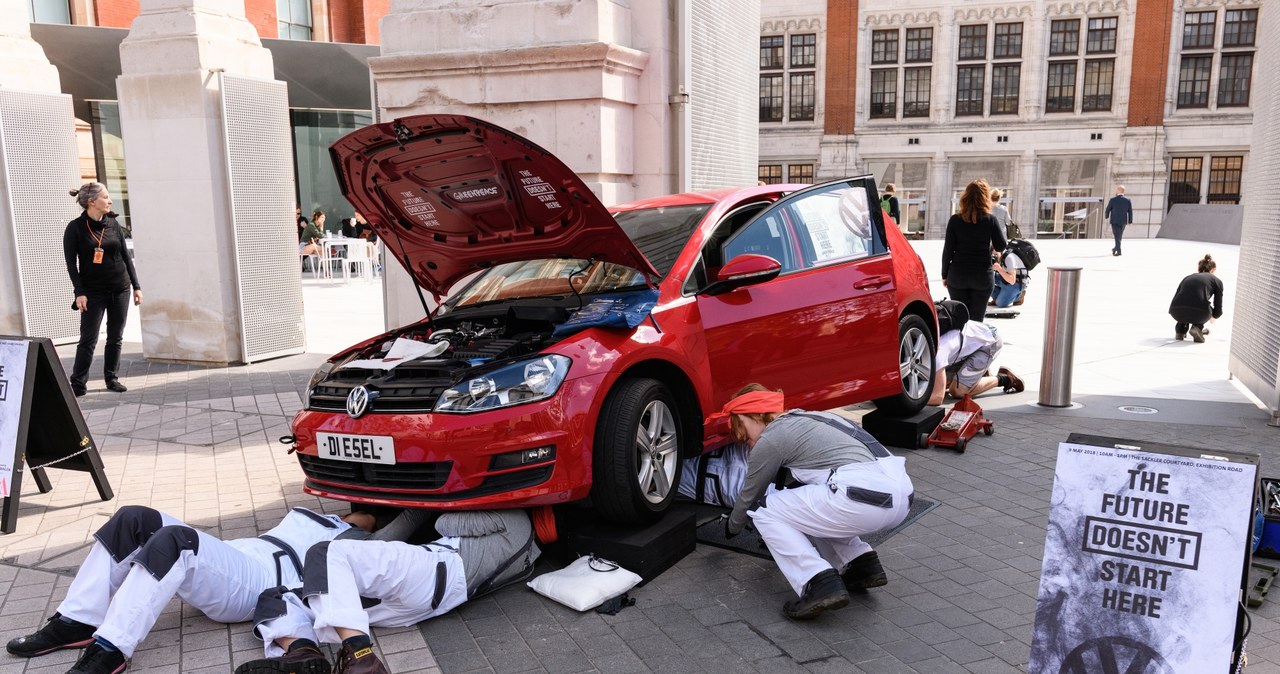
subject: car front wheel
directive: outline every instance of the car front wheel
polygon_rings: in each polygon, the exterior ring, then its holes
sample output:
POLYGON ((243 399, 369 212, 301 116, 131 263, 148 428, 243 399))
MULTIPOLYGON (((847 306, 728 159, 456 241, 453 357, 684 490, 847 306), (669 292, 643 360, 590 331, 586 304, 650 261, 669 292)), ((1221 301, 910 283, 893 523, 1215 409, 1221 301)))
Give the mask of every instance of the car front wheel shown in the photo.
POLYGON ((648 523, 658 518, 673 501, 678 490, 681 468, 682 430, 680 412, 673 396, 663 383, 653 378, 623 379, 610 393, 603 406, 597 426, 593 459, 592 503, 604 518, 621 523, 648 523))
POLYGON ((935 346, 924 320, 914 315, 905 315, 899 321, 899 351, 898 364, 902 388, 898 394, 875 400, 875 405, 886 413, 903 416, 909 416, 921 410, 930 398, 935 374, 935 346))

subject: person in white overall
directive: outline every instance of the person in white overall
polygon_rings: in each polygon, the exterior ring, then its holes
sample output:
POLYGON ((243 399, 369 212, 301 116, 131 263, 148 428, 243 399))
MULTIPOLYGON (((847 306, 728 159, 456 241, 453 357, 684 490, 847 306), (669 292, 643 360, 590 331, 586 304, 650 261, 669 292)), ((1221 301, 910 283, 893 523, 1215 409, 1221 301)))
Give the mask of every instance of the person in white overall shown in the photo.
POLYGON ((314 545, 307 553, 303 585, 292 590, 281 587, 262 592, 254 618, 254 633, 264 640, 264 658, 242 664, 235 674, 286 672, 297 674, 382 674, 389 671, 372 651, 369 626, 390 627, 408 626, 445 613, 468 600, 529 577, 539 553, 528 512, 522 510, 450 512, 441 515, 434 526, 443 537, 422 546, 396 542, 338 540, 314 545), (342 643, 332 669, 317 644, 342 643))
POLYGON ((217 622, 232 623, 250 619, 261 591, 278 585, 298 582, 302 575, 301 557, 315 543, 353 535, 367 536, 376 524, 373 514, 358 511, 342 518, 299 508, 291 510, 278 525, 259 537, 223 541, 193 528, 174 517, 151 508, 131 505, 120 508, 94 535, 96 539, 54 616, 35 633, 14 639, 7 644, 8 653, 29 658, 68 648, 85 648, 85 652, 67 674, 114 674, 125 671, 137 645, 145 638, 170 600, 176 595, 217 622))
POLYGON ((793 619, 808 619, 849 604, 851 590, 887 585, 887 577, 874 550, 860 537, 899 525, 907 516, 914 493, 903 458, 894 456, 861 427, 833 413, 785 410, 783 394, 752 383, 723 407, 736 437, 750 445, 747 479, 725 524, 727 537, 737 535, 751 519, 798 598, 784 603, 783 613, 793 619), (800 485, 765 494, 781 469, 788 469, 792 481, 800 485))

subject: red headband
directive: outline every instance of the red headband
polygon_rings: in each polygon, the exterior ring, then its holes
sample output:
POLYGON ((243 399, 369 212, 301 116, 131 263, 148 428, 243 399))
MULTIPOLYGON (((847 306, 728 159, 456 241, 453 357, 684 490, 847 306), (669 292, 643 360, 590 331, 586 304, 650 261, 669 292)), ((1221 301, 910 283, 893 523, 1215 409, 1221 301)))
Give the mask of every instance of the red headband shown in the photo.
POLYGON ((781 413, 785 410, 783 393, 774 391, 753 391, 738 396, 728 401, 722 409, 722 414, 773 413, 781 413))

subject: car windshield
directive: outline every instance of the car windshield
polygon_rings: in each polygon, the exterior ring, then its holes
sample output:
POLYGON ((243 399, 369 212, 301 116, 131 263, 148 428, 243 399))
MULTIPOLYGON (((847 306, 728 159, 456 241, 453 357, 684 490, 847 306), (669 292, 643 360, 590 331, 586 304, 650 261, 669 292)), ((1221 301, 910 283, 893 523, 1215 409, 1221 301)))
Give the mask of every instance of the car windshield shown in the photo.
POLYGON ((660 207, 622 211, 614 214, 615 219, 626 233, 664 279, 692 234, 713 204, 702 204, 660 207))
POLYGON ((486 271, 450 300, 449 307, 457 308, 495 301, 543 297, 609 292, 630 288, 647 287, 647 282, 642 272, 623 265, 585 260, 556 258, 521 261, 498 265, 486 271))

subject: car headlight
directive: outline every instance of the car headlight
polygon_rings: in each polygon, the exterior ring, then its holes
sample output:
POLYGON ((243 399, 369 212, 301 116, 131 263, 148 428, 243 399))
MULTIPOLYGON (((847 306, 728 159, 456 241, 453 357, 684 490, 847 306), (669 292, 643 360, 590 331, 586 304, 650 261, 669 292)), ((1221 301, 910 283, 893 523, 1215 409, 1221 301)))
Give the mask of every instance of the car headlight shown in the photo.
POLYGON ((534 402, 548 398, 555 394, 567 375, 571 361, 568 357, 554 354, 539 356, 535 358, 506 365, 461 382, 443 392, 436 402, 435 412, 476 412, 534 402))
POLYGON ((325 362, 314 372, 303 392, 302 398, 303 400, 303 409, 310 409, 310 400, 312 389, 327 378, 334 368, 334 362, 325 362))

